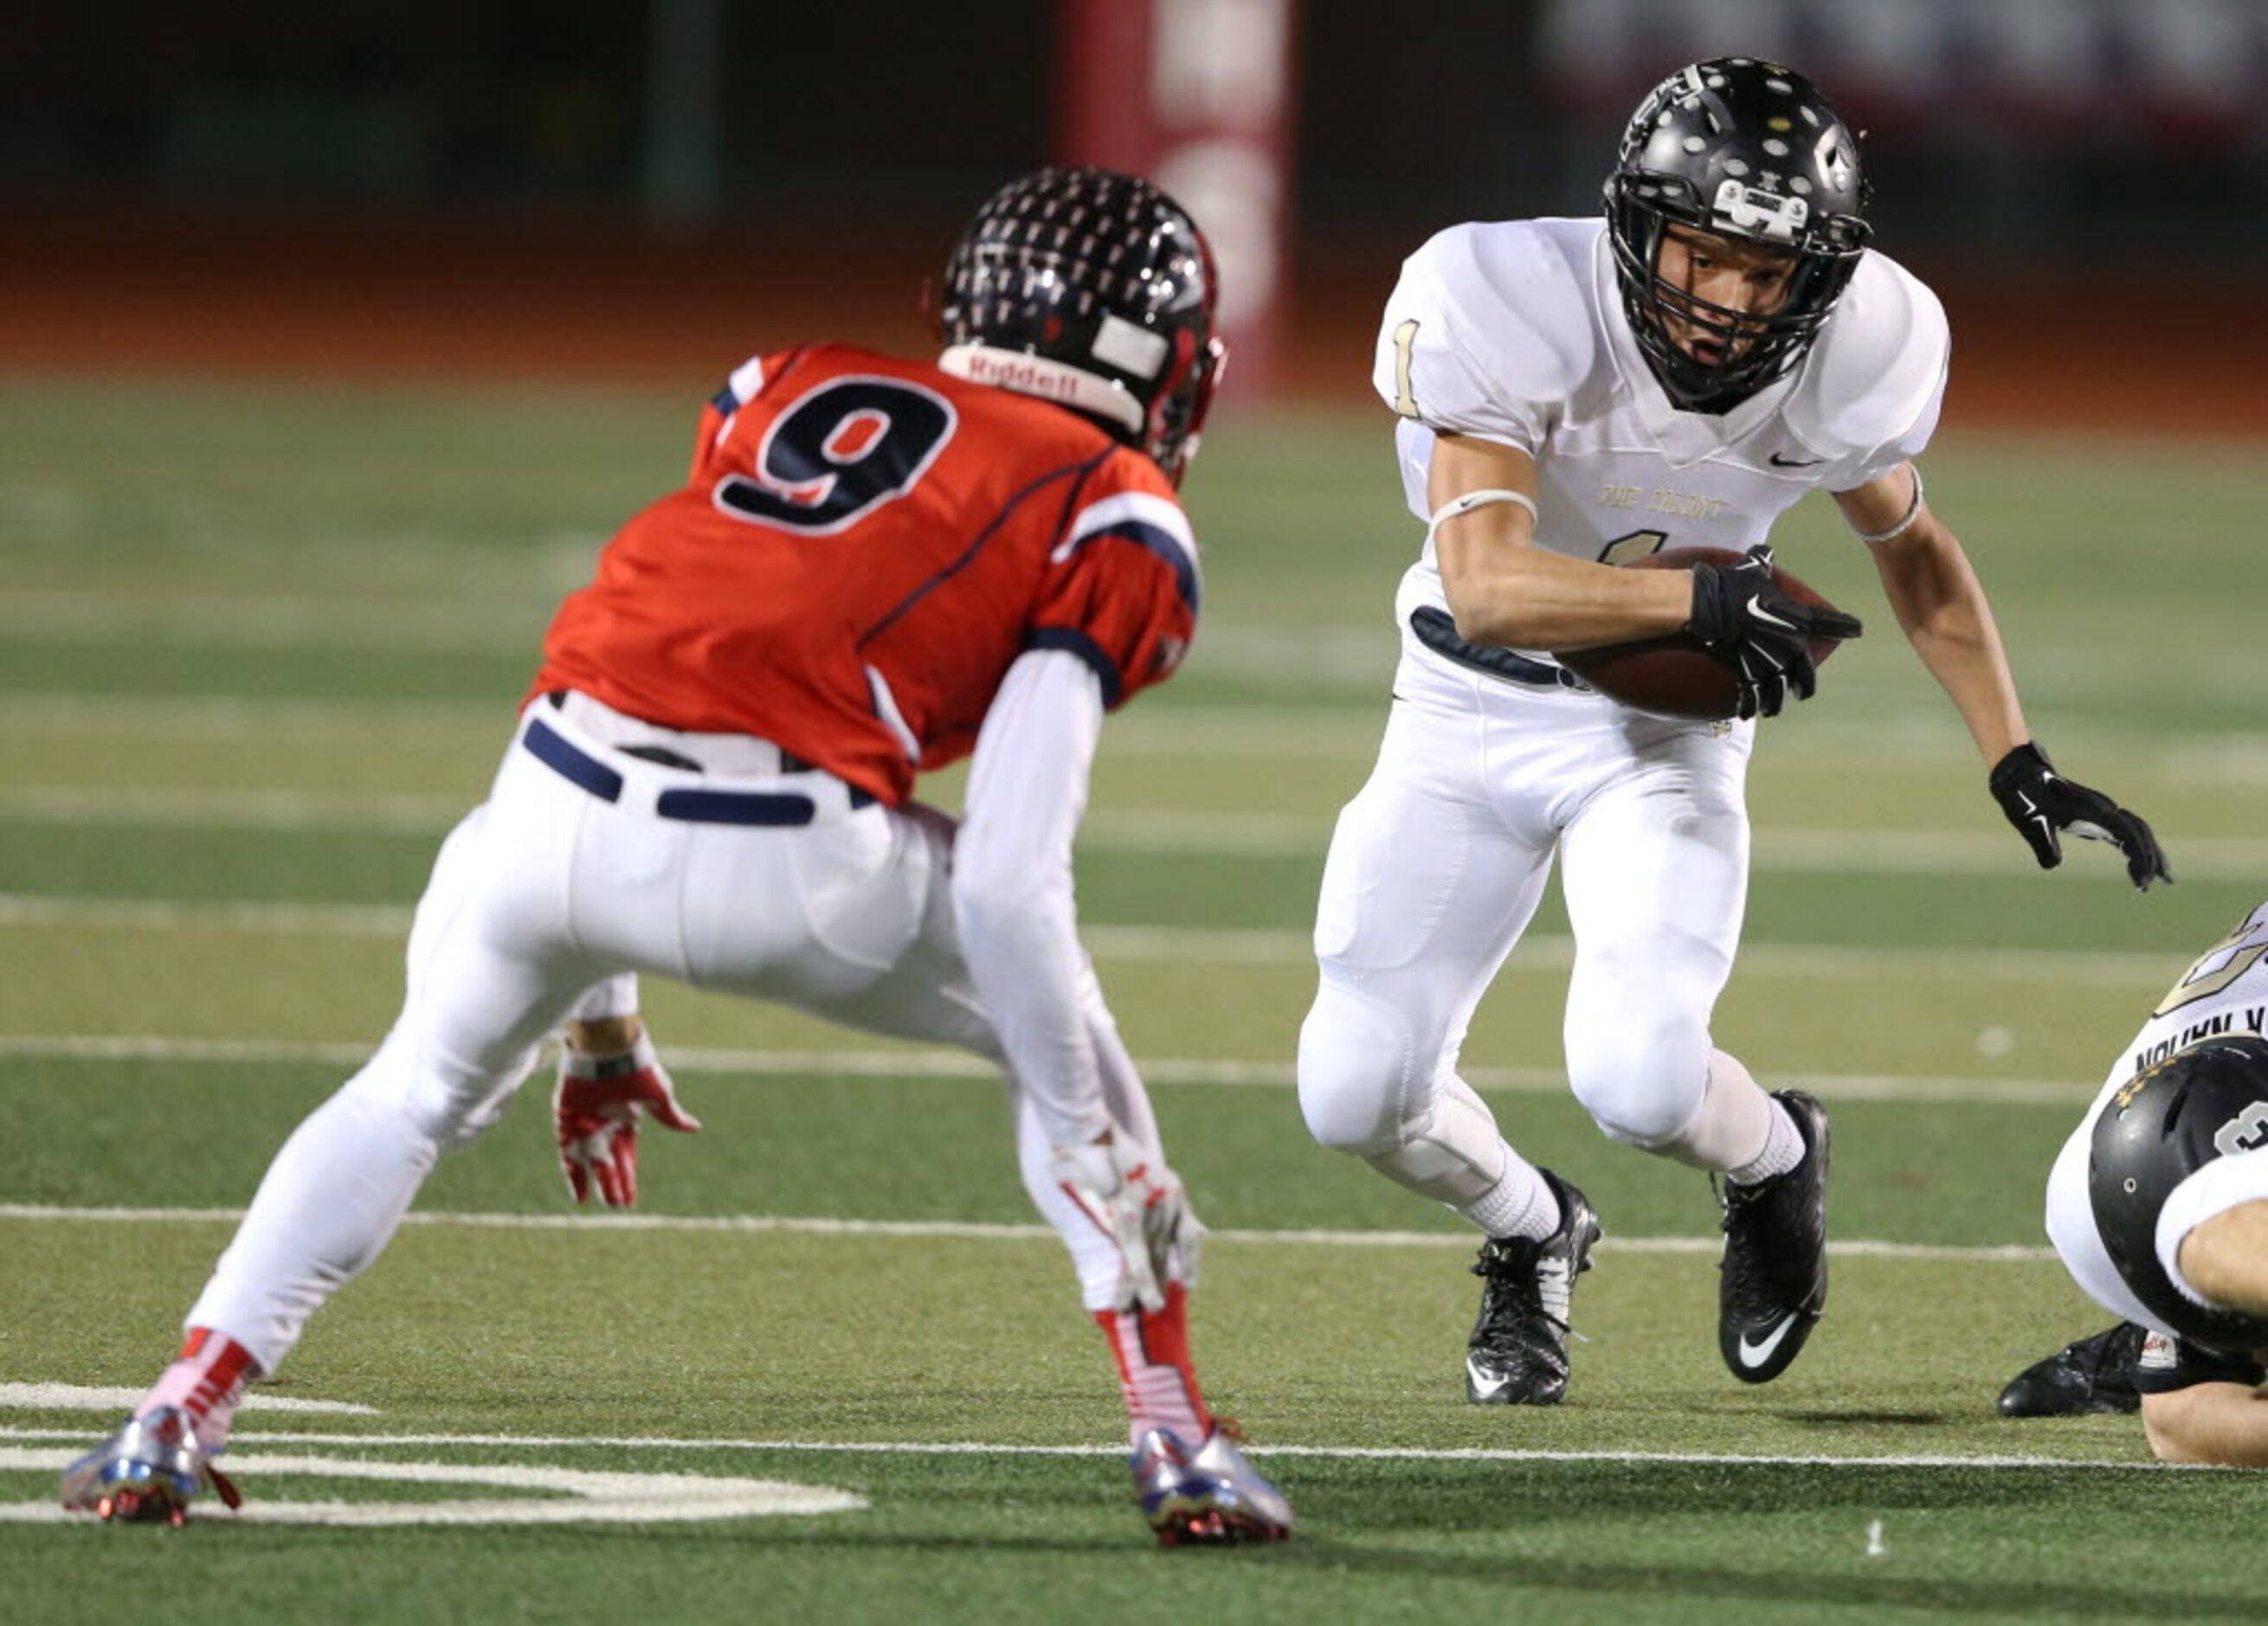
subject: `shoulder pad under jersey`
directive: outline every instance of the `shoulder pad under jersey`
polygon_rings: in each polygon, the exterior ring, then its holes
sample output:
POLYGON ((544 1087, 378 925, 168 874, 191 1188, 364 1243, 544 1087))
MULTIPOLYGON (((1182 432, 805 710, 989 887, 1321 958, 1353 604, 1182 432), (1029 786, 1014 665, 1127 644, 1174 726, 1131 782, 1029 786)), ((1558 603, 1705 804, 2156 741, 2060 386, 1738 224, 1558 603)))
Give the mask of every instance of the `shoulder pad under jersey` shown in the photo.
POLYGON ((1926 285, 1885 255, 1868 249, 1816 343, 1783 410, 1790 427, 1803 441, 1836 461, 1881 465, 1866 469, 1867 478, 1920 453, 1933 429, 1941 402, 1949 354, 1949 331, 1942 305, 1926 285))
POLYGON ((1524 220, 1462 225, 1438 233, 1408 258, 1386 307, 1376 351, 1373 382, 1382 399, 1402 416, 1439 430, 1498 440, 1535 451, 1550 418, 1580 389, 1598 363, 1600 349, 1591 294, 1590 267, 1600 221, 1524 220))

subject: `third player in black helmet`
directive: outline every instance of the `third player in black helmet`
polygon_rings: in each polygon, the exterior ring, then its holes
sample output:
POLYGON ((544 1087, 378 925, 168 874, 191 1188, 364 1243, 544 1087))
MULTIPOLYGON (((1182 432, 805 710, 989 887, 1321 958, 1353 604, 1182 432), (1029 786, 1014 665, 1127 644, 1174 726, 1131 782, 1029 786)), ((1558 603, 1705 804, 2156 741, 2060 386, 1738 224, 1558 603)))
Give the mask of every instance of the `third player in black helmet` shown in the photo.
POLYGON ((2114 841, 2138 888, 2167 877, 2162 856, 2142 819, 2054 772, 2026 725, 1987 602, 1959 542, 1927 503, 1915 463, 1938 422, 1950 344, 1941 306, 1920 280, 1873 248, 1859 144, 1825 96, 1795 71, 1732 55, 1682 67, 1644 96, 1607 180, 1605 218, 1520 219, 1451 227, 1410 256, 1383 313, 1373 381, 1395 413, 1404 492, 1426 536, 1395 607, 1403 651, 1377 769, 1336 825, 1314 932, 1321 987, 1300 1037, 1299 1091, 1314 1136, 1468 1218, 1481 1233, 1482 1304, 1466 1353, 1467 1394, 1474 1402, 1553 1404, 1565 1391, 1571 1296, 1602 1225, 1575 1185, 1521 1158, 1457 1068, 1469 1018, 1535 911, 1556 855, 1577 944, 1563 1036, 1571 1087, 1609 1138, 1718 1176, 1725 1199, 1719 1349, 1736 1378, 1765 1382, 1794 1359, 1824 1305, 1828 1113, 1800 1089, 1769 1093, 1712 1038, 1711 1011, 1730 972, 1744 906, 1749 833, 1742 788, 1756 720, 1814 692, 1810 639, 1855 637, 1854 618, 1793 602, 1773 584, 1765 543, 1776 519, 1809 491, 1827 491, 1874 560, 1896 621, 1973 735, 1990 791, 2045 868, 2058 863, 2063 833, 2114 841), (1594 691, 1549 653, 1684 632, 1705 646, 1738 679, 1742 720, 1718 725, 1651 717, 1594 691), (1697 545, 1745 552, 1744 562, 1685 573, 1614 568, 1660 550, 1697 545))
POLYGON ((2016 1417, 2139 1410, 2152 1450, 2165 1460, 2268 1466, 2268 903, 2264 903, 2190 965, 2118 1058, 2051 1169, 2046 1194, 2048 1234, 2079 1287, 2122 1321, 2024 1370, 2003 1389, 1999 1409, 2016 1417))

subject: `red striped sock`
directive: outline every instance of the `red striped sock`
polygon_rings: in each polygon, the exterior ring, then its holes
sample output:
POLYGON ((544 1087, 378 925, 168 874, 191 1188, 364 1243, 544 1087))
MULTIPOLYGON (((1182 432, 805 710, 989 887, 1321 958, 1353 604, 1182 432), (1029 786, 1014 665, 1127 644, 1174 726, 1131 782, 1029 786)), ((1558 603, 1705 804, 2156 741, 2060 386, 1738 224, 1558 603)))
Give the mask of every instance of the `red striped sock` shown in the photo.
POLYGON ((257 1362, 241 1345, 210 1328, 190 1328, 180 1352, 136 1408, 137 1416, 166 1406, 178 1407, 190 1416, 201 1442, 210 1451, 225 1441, 236 1406, 247 1384, 261 1372, 257 1362))
POLYGON ((1194 1450, 1209 1435, 1213 1423, 1190 1363, 1187 1327, 1187 1289, 1180 1282, 1168 1283, 1167 1304, 1160 1311, 1097 1312, 1094 1318, 1110 1341, 1130 1419, 1130 1438, 1136 1441, 1151 1428, 1167 1429, 1194 1450))

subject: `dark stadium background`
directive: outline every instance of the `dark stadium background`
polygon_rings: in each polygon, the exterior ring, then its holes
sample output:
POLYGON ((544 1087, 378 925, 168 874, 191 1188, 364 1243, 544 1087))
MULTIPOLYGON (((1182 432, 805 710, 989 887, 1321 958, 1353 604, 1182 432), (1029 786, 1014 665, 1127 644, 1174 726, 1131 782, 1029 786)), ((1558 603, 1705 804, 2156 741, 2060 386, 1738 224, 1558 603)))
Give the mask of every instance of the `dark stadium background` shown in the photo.
MULTIPOLYGON (((1066 30, 1049 0, 792 6, 695 0, 556 6, 516 0, 239 0, 200 8, 125 0, 109 5, 13 7, 0 26, 0 184, 11 246, 0 261, 0 366, 366 374, 438 372, 700 380, 753 347, 822 332, 919 347, 915 291, 977 198, 1059 146, 1066 30)), ((1869 131, 1881 243, 1946 292, 1957 341, 1950 425, 2036 421, 2198 432, 2268 428, 2257 288, 2268 255, 2268 8, 2246 0, 2070 0, 1984 7, 1910 0, 1521 0, 1483 6, 1307 4, 1299 9, 1281 396, 1360 403, 1374 313, 1402 253, 1457 218, 1589 211, 1618 122, 1653 78, 1691 49, 1781 54, 1822 79, 1869 131)))

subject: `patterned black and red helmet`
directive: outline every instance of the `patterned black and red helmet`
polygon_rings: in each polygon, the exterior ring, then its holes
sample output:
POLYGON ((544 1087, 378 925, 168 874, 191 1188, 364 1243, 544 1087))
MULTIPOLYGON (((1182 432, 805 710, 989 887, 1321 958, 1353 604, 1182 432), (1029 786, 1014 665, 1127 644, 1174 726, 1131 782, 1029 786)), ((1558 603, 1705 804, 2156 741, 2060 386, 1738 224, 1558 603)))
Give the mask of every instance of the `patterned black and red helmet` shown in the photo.
POLYGON ((1217 273, 1211 248, 1192 218, 1164 191, 1144 179, 1098 167, 1049 167, 1008 184, 984 203, 955 247, 943 275, 939 322, 947 371, 1046 397, 1093 418, 1123 442, 1145 452, 1176 482, 1197 449, 1205 413, 1225 359, 1226 347, 1216 333, 1217 273))

